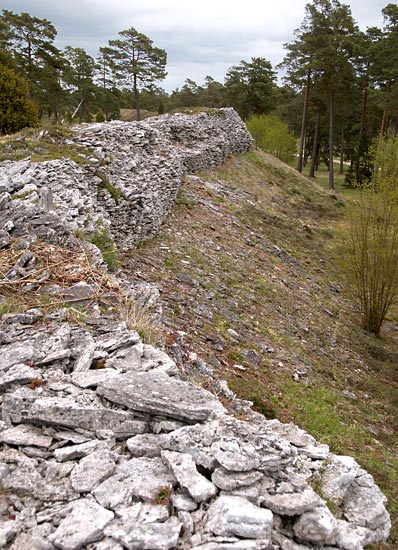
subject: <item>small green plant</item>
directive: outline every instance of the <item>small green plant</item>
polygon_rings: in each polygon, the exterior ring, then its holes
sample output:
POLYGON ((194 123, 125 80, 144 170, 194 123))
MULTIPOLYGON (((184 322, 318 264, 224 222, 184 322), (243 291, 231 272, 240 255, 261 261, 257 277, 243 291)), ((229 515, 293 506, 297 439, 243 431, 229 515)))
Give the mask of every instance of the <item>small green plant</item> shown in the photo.
POLYGON ((93 244, 98 247, 101 252, 102 256, 110 271, 117 271, 120 267, 120 263, 116 246, 111 236, 107 227, 103 227, 93 232, 89 237, 89 241, 93 244))
POLYGON ((95 174, 101 181, 98 185, 98 191, 106 190, 111 196, 118 206, 120 199, 128 200, 128 198, 122 191, 112 184, 106 176, 101 172, 97 170, 95 174))
POLYGON ((164 487, 160 487, 157 494, 154 499, 154 503, 160 505, 166 505, 169 503, 169 499, 172 491, 171 487, 165 486, 164 487))

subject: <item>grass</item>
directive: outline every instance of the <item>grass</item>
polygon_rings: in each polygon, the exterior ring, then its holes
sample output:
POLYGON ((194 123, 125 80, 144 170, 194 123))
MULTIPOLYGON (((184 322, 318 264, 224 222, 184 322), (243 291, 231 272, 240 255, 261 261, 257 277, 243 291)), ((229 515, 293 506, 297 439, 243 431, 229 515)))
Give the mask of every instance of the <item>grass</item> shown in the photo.
POLYGON ((81 165, 91 165, 89 158, 93 158, 93 152, 89 148, 76 145, 70 142, 74 134, 71 128, 67 126, 49 126, 38 129, 25 129, 11 136, 4 136, 0 138, 0 162, 7 160, 15 161, 24 159, 29 157, 33 162, 41 162, 54 160, 63 158, 67 158, 81 165))

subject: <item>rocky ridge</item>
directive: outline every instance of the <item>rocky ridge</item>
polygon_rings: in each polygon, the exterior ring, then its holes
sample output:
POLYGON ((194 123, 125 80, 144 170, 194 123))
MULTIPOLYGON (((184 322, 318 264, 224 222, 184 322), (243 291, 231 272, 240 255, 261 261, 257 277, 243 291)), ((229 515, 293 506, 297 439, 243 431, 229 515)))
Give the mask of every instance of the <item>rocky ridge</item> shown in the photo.
MULTIPOLYGON (((0 336, 0 377, 2 418, 0 426, 0 511, 0 547, 13 549, 154 549, 192 548, 204 550, 240 549, 289 550, 328 549, 361 550, 365 545, 387 538, 390 524, 384 497, 371 478, 351 457, 337 456, 301 429, 253 413, 247 403, 237 400, 221 380, 212 382, 215 395, 189 382, 186 371, 163 351, 145 343, 115 315, 104 314, 98 293, 92 301, 92 281, 63 294, 65 301, 79 300, 89 314, 77 323, 68 321, 65 308, 48 313, 37 308, 3 315, 0 336)), ((6 219, 2 245, 5 250, 16 242, 24 249, 14 266, 4 274, 3 283, 29 280, 37 259, 31 250, 34 239, 27 238, 26 217, 6 219)), ((10 196, 1 215, 21 212, 23 207, 34 208, 48 219, 40 227, 50 230, 44 237, 62 239, 68 226, 60 224, 61 236, 48 218, 50 212, 29 198, 27 206, 10 196), (18 201, 16 211, 6 205, 18 201)), ((200 134, 201 118, 192 118, 185 140, 200 134)), ((12 165, 7 162, 0 185, 13 186, 12 165)), ((190 143, 192 159, 202 158, 203 150, 190 143)), ((146 303, 155 301, 153 290, 146 293, 146 303)), ((121 123, 117 123, 120 141, 125 144, 121 123)), ((97 154, 104 148, 98 137, 97 154)), ((187 163, 188 172, 199 166, 187 163)))

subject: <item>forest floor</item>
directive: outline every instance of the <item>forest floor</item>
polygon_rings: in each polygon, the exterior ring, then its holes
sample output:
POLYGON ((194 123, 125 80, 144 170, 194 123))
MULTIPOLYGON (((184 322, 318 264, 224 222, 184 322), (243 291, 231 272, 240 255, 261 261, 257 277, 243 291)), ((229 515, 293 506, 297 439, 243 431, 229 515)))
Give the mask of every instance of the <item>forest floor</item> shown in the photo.
POLYGON ((398 548, 398 320, 392 313, 384 326, 381 339, 368 334, 361 329, 359 316, 345 287, 338 260, 340 253, 340 230, 344 225, 346 200, 352 200, 351 194, 344 195, 325 189, 320 176, 315 183, 271 156, 257 150, 246 154, 233 156, 219 169, 186 178, 174 209, 157 237, 133 249, 124 257, 124 269, 133 278, 153 282, 161 289, 166 344, 172 345, 179 330, 185 332, 185 355, 193 360, 198 357, 210 364, 218 378, 227 380, 230 387, 239 397, 253 401, 255 409, 268 417, 298 424, 322 442, 327 443, 335 453, 351 455, 372 474, 388 498, 393 527, 389 542, 373 546, 379 550, 398 548))

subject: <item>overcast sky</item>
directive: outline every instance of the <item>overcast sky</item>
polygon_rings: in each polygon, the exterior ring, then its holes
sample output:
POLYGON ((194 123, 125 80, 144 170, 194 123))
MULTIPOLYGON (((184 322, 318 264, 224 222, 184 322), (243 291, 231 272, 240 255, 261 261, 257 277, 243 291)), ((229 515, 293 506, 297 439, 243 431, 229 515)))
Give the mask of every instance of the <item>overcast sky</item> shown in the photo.
MULTIPOLYGON (((95 57, 100 46, 105 46, 110 39, 118 38, 118 31, 133 27, 151 38, 155 46, 165 49, 168 55, 167 71, 169 76, 160 84, 169 92, 182 86, 187 77, 202 85, 206 74, 223 83, 228 68, 254 56, 267 58, 274 66, 281 61, 284 55, 283 43, 291 42, 294 29, 299 27, 304 17, 307 0, 171 0, 0 0, 0 7, 17 13, 26 12, 32 15, 50 20, 58 30, 56 45, 61 49, 66 45, 84 48, 91 55, 95 57)), ((350 5, 353 16, 363 31, 369 26, 382 26, 381 10, 390 0, 351 0, 344 2, 350 5)))

